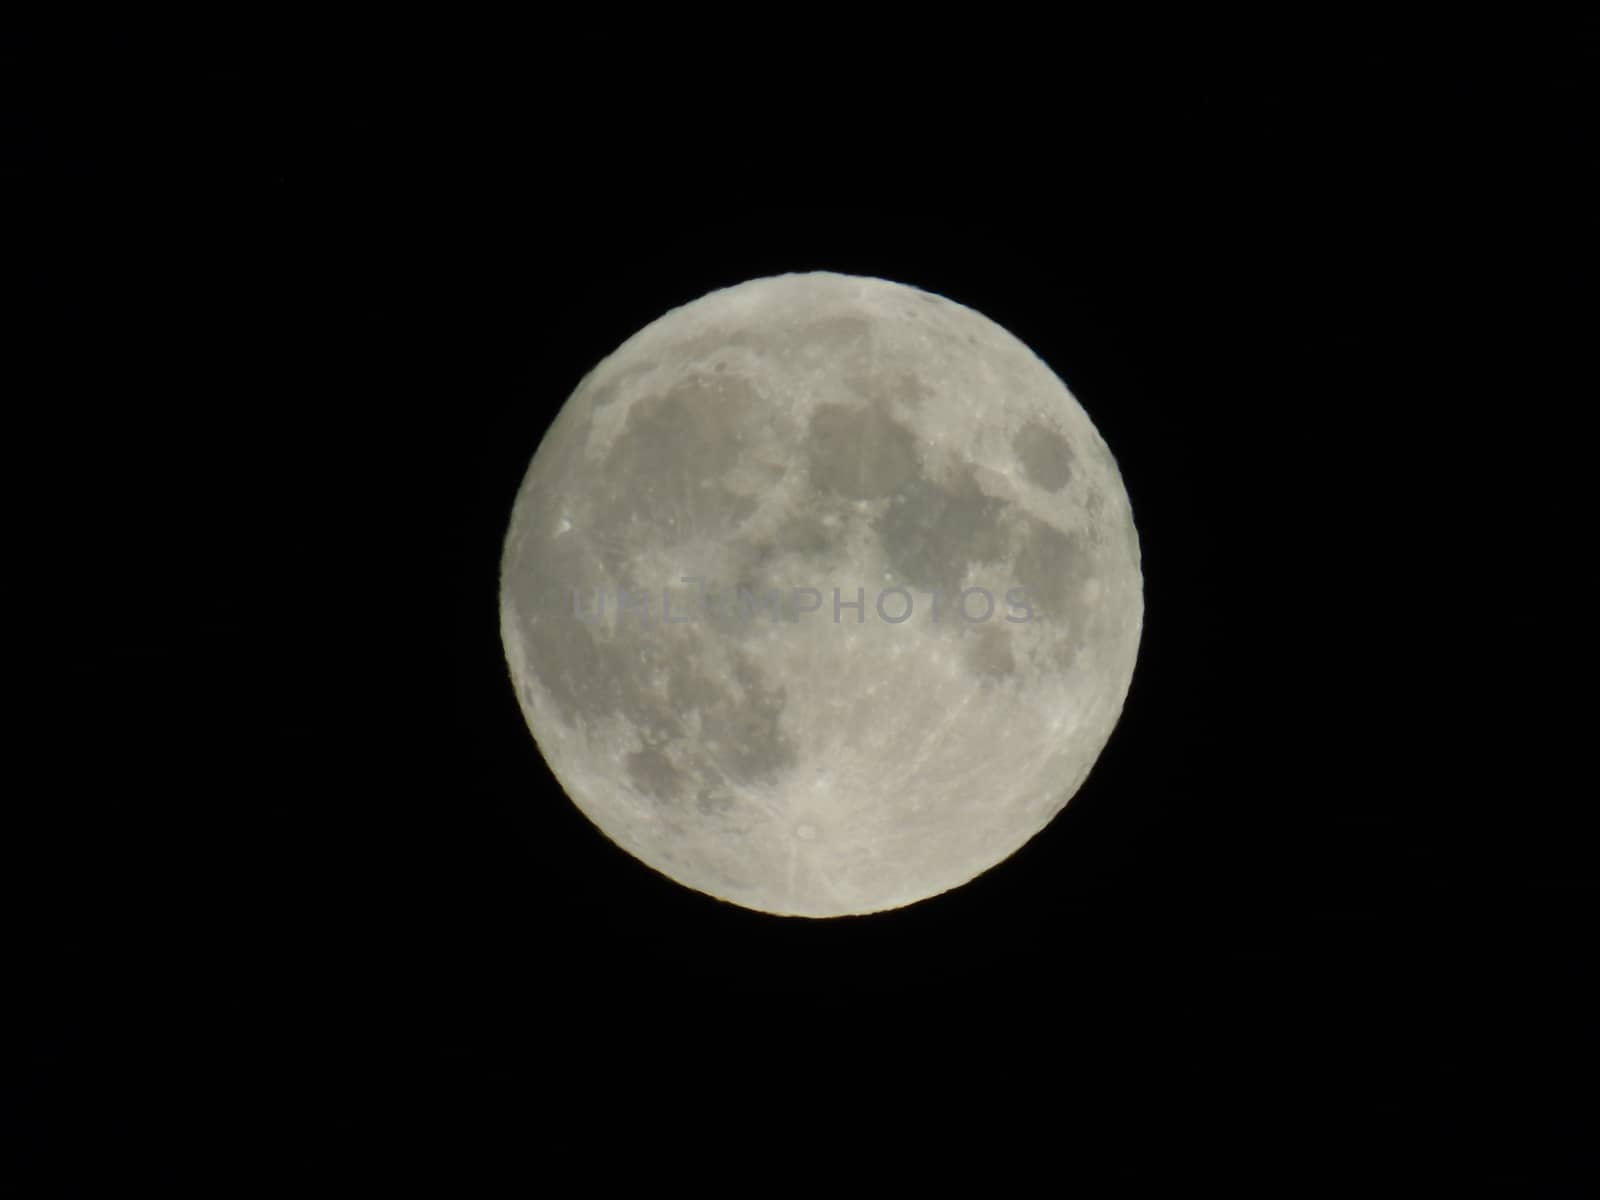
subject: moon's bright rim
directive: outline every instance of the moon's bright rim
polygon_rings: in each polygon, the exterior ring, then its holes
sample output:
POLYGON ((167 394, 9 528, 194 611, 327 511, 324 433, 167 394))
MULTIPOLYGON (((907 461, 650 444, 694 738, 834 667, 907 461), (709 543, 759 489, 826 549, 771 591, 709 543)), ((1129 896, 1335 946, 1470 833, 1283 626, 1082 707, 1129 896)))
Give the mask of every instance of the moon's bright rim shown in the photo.
POLYGON ((511 674, 529 727, 566 793, 611 840, 672 879, 713 896, 773 914, 829 916, 895 909, 961 885, 1011 854, 1048 823, 1080 787, 1118 720, 1131 680, 1142 624, 1140 552, 1127 496, 1112 454, 1066 386, 1021 342, 984 316, 940 296, 877 279, 818 273, 753 280, 676 308, 632 337, 581 382, 539 445, 515 504, 502 562, 501 628, 511 674), (953 607, 967 588, 967 619, 953 607), (739 594, 751 607, 718 603, 739 594))

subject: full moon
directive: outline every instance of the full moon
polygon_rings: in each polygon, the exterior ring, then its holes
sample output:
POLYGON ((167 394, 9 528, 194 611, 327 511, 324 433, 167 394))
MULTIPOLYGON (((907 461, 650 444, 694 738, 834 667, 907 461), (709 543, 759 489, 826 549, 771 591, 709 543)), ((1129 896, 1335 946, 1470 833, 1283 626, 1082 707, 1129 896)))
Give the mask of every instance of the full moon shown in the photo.
POLYGON ((958 887, 1005 860, 1048 824, 1080 788, 1111 735, 1130 688, 1144 618, 1140 550, 1128 496, 1112 452, 1063 382, 1022 342, 985 316, 941 296, 881 279, 815 272, 758 279, 711 293, 666 314, 633 336, 582 379, 540 442, 514 503, 501 566, 500 623, 510 676, 530 731, 569 798, 614 844, 683 886, 769 914, 827 917, 897 909, 958 887))

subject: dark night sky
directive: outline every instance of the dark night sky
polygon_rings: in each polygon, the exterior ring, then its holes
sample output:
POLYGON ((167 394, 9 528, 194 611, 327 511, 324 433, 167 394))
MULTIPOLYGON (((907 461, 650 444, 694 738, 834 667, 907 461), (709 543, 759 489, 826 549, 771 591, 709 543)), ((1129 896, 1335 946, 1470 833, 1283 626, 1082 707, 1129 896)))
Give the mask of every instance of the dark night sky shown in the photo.
MULTIPOLYGON (((1112 1145, 1128 1179, 1206 1154, 1334 1136, 1354 1155, 1428 1145, 1494 1157, 1474 1091, 1499 1067, 1570 1070, 1595 1048, 1592 845, 1533 814, 1552 785, 1537 755, 1505 758, 1533 730, 1535 686, 1499 683, 1551 630, 1515 613, 1508 580, 1558 581, 1528 509, 1559 510, 1570 476, 1515 482, 1563 427, 1541 397, 1582 392, 1526 345, 1578 332, 1571 299, 1589 286, 1574 229, 1583 55, 1555 55, 1532 92, 1498 74, 1363 43, 1309 75, 1292 59, 1247 77, 1190 63, 1158 89, 1126 76, 1102 91, 862 69, 851 62, 586 90, 600 42, 540 49, 531 67, 371 49, 358 72, 217 52, 111 71, 24 39, 6 49, 12 364, 4 450, 17 572, 4 583, 26 708, 13 796, 24 998, 15 1114, 39 1160, 71 1174, 91 1145, 129 1145, 141 1168, 176 1173, 189 1149, 143 1135, 146 1122, 301 1149, 461 1124, 534 1160, 579 1146, 616 1158, 613 1134, 692 1146, 675 1170, 793 1145, 812 1158, 875 1144, 981 1162, 1011 1146, 1112 1145), (1044 834, 969 888, 895 914, 823 923, 765 918, 686 892, 616 851, 562 798, 527 734, 504 673, 496 620, 496 563, 510 501, 543 429, 584 371, 664 309, 748 277, 807 268, 880 275, 950 296, 1000 321, 1063 375, 1119 457, 1143 539, 1148 618, 1126 716, 1087 786, 1044 834)), ((1573 1179, 1591 1108, 1543 1107, 1497 1170, 1573 1179)))

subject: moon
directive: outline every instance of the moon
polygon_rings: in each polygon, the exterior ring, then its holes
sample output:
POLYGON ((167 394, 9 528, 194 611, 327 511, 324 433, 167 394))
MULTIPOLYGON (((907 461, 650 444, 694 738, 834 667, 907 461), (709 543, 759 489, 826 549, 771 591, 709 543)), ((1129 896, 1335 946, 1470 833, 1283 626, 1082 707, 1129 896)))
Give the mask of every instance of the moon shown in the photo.
POLYGON ((1080 788, 1110 737, 1131 686, 1144 615, 1140 547, 1128 496, 1112 452, 1063 382, 1022 342, 979 312, 918 288, 874 278, 811 272, 745 281, 672 310, 631 337, 580 381, 539 444, 514 503, 501 563, 499 620, 511 681, 536 744, 572 802, 617 846, 681 885, 752 910, 789 916, 830 917, 898 909, 959 887, 1005 860, 1048 824, 1080 788))

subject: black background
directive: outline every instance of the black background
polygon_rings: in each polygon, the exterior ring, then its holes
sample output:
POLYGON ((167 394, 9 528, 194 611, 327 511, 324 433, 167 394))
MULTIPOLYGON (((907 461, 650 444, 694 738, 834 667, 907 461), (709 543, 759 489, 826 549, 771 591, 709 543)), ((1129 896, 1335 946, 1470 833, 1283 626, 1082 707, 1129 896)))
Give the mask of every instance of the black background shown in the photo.
POLYGON ((1558 1100, 1594 1047, 1593 870, 1586 849, 1531 814, 1557 784, 1533 753, 1504 768, 1540 693, 1490 679, 1541 644, 1539 623, 1509 616, 1519 587, 1558 588, 1536 533, 1565 479, 1530 463, 1561 431, 1541 350, 1584 327, 1569 303, 1589 286, 1576 236, 1590 53, 1551 33, 1522 58, 1429 38, 1265 41, 1223 60, 1175 42, 1094 77, 1095 50, 1012 60, 1017 34, 993 29, 938 60, 822 44, 781 60, 733 50, 640 76, 649 53, 602 38, 371 43, 308 56, 189 35, 155 55, 7 43, 12 392, 5 452, 16 573, 5 582, 23 706, 13 796, 19 1019, 12 1119, 30 1160, 65 1188, 92 1164, 166 1179, 222 1144, 229 1170, 408 1171, 452 1130, 476 1147, 445 1163, 531 1185, 574 1150, 594 1179, 624 1167, 754 1188, 801 1168, 843 1181, 863 1151, 936 1171, 1106 1154, 1128 1181, 1211 1162, 1242 1168, 1291 1146, 1291 1171, 1316 1180, 1401 1151, 1420 1170, 1571 1181, 1592 1167, 1592 1104, 1558 1100), (497 640, 497 559, 511 500, 547 422, 589 367, 665 309, 745 278, 811 268, 883 276, 950 296, 1010 328, 1062 375, 1119 457, 1144 544, 1147 628, 1126 715, 1086 787, 1056 821, 1011 860, 961 890, 894 914, 827 922, 765 918, 683 890, 616 851, 560 794, 522 723, 497 640))

